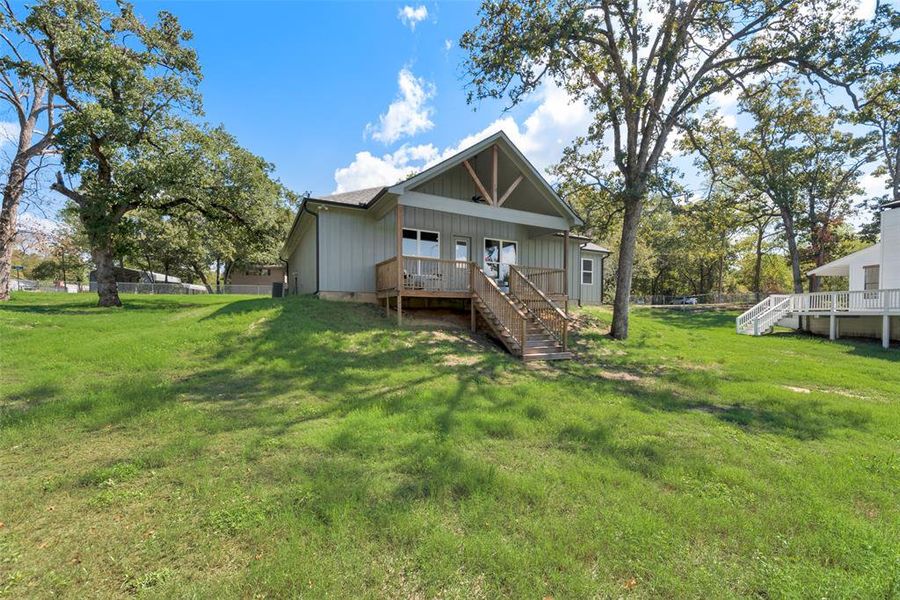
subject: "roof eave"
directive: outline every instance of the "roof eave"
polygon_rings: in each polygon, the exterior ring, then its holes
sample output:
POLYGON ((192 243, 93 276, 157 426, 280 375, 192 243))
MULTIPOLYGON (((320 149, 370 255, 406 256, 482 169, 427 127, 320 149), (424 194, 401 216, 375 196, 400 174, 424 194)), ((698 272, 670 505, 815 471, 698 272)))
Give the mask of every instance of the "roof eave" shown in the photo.
POLYGON ((551 199, 564 209, 570 219, 572 226, 584 226, 584 221, 565 200, 563 200, 542 175, 515 145, 504 132, 501 130, 412 177, 396 184, 387 189, 391 193, 400 195, 406 192, 409 188, 414 187, 428 179, 438 176, 453 167, 466 157, 478 154, 489 148, 500 139, 514 152, 517 160, 525 165, 532 175, 548 194, 551 199))

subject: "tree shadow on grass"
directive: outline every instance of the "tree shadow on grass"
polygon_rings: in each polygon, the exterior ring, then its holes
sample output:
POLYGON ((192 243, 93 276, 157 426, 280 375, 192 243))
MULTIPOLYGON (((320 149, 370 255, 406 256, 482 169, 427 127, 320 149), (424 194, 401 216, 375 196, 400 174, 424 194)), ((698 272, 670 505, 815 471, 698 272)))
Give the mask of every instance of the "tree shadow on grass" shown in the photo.
POLYGON ((826 336, 788 329, 780 329, 766 335, 772 339, 791 340, 801 340, 808 343, 816 343, 832 345, 847 351, 851 355, 900 363, 900 344, 893 340, 889 349, 884 349, 880 338, 843 337, 832 341, 826 336))
MULTIPOLYGON (((510 356, 454 330, 398 329, 375 308, 304 298, 239 300, 220 307, 190 327, 238 317, 244 320, 199 349, 189 360, 200 366, 179 379, 160 381, 152 374, 136 374, 130 380, 99 384, 97 392, 59 405, 59 414, 94 429, 118 426, 176 404, 191 408, 196 416, 185 425, 184 437, 203 437, 200 446, 160 440, 160 459, 118 457, 106 466, 129 460, 150 464, 193 460, 220 436, 243 446, 242 459, 261 468, 246 471, 248 479, 269 489, 277 509, 330 522, 349 506, 373 519, 427 500, 455 502, 476 495, 537 501, 483 450, 516 438, 529 421, 541 424, 548 412, 533 399, 504 387, 504 383, 531 385, 551 376, 567 395, 574 388, 587 403, 614 395, 625 398, 640 411, 707 415, 751 433, 769 433, 802 440, 822 438, 843 427, 865 428, 863 413, 835 411, 821 402, 792 402, 772 397, 748 407, 723 399, 718 374, 685 369, 663 372, 653 365, 629 367, 634 380, 602 377, 603 362, 550 365, 536 373, 510 356), (292 449, 278 453, 279 468, 266 467, 267 450, 281 443, 292 449)), ((537 434, 552 450, 593 454, 648 478, 658 478, 662 467, 682 459, 663 436, 619 435, 613 423, 573 412, 565 423, 549 425, 537 434)), ((39 416, 29 411, 17 415, 21 420, 39 416)))
POLYGON ((41 314, 52 315, 91 315, 114 314, 133 311, 152 312, 170 312, 210 306, 210 304, 199 302, 181 301, 165 299, 158 296, 151 295, 147 297, 126 298, 123 302, 123 307, 97 307, 95 298, 89 301, 85 299, 63 302, 57 302, 40 304, 20 303, 0 303, 0 312, 41 314))
MULTIPOLYGON (((815 440, 830 436, 835 430, 846 429, 866 430, 870 418, 868 412, 863 409, 840 408, 816 398, 795 398, 786 390, 773 385, 761 385, 758 398, 751 404, 729 397, 729 390, 721 385, 727 382, 729 386, 756 384, 755 380, 714 368, 706 369, 684 363, 669 363, 664 365, 624 363, 618 365, 606 363, 602 356, 570 366, 570 372, 583 380, 586 388, 600 394, 608 389, 603 380, 615 382, 617 391, 630 399, 634 407, 644 412, 657 411, 688 414, 692 413, 705 414, 750 433, 776 434, 800 440, 815 440)), ((596 355, 597 349, 624 344, 594 333, 574 337, 575 346, 586 356, 596 355)), ((630 340, 625 347, 629 349, 641 346, 643 342, 630 340)), ((670 320, 679 321, 684 317, 679 314, 670 320)), ((719 320, 714 316, 709 321, 714 323, 719 320)))

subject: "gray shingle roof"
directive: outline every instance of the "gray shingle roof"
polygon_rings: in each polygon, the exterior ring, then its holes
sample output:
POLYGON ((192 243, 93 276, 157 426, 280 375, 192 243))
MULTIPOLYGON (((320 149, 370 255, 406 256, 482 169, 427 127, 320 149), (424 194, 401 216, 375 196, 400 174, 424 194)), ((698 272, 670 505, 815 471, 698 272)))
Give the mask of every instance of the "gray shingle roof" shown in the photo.
POLYGON ((386 187, 374 187, 363 189, 340 193, 309 199, 313 201, 317 200, 322 201, 357 206, 365 206, 374 200, 386 187))
POLYGON ((585 251, 596 252, 609 253, 609 250, 596 244, 592 242, 590 242, 582 246, 582 250, 585 251))

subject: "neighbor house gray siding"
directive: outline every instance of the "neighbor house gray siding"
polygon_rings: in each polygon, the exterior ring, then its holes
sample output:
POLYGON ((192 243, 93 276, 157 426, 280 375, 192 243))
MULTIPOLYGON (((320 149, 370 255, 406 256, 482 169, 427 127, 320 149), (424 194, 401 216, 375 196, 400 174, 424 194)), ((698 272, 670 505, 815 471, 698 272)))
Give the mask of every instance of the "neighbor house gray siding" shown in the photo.
POLYGON ((592 305, 601 304, 602 300, 603 282, 603 261, 604 255, 598 252, 582 251, 581 259, 590 259, 593 261, 592 270, 592 284, 588 285, 581 283, 582 271, 580 260, 577 265, 577 275, 581 292, 581 303, 585 305, 592 305))

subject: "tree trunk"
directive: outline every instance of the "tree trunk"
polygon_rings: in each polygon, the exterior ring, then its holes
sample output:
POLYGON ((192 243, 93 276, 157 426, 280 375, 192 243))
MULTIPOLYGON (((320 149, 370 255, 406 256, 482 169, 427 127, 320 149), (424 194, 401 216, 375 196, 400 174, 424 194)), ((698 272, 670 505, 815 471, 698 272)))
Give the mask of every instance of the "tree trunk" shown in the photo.
POLYGON ((113 252, 108 244, 92 245, 91 254, 96 270, 97 291, 99 297, 98 306, 105 307, 118 307, 122 306, 118 293, 115 275, 113 252))
POLYGON ((796 238, 796 233, 794 228, 793 215, 788 211, 782 209, 781 212, 789 254, 791 260, 792 274, 794 293, 803 293, 803 279, 800 266, 800 258, 796 238))
POLYGON ((221 268, 220 259, 218 256, 216 259, 216 293, 221 293, 220 284, 220 274, 221 268))
POLYGON ((765 229, 761 227, 757 231, 757 235, 755 251, 755 258, 753 282, 753 288, 755 295, 756 302, 761 302, 761 279, 762 259, 763 255, 762 251, 762 247, 765 229))
POLYGON ((228 285, 230 283, 234 268, 235 264, 234 261, 226 260, 224 264, 224 271, 223 276, 224 284, 228 285))
POLYGON ((626 202, 622 233, 619 251, 616 279, 616 290, 613 307, 613 319, 610 335, 615 339, 625 340, 628 335, 628 321, 629 303, 631 291, 636 241, 643 205, 643 193, 626 191, 626 202))
POLYGON ((9 210, 7 210, 6 194, 4 194, 3 207, 2 213, 0 213, 0 301, 5 301, 10 299, 10 283, 12 263, 12 253, 17 225, 17 216, 18 202, 11 203, 9 210))
MULTIPOLYGON (((191 266, 198 277, 206 288, 208 293, 213 293, 212 287, 208 281, 206 275, 203 270, 198 264, 194 263, 191 266)), ((218 270, 217 273, 217 288, 216 293, 218 293, 218 270)))
POLYGON ((17 157, 11 164, 3 194, 2 203, 0 210, 0 301, 9 300, 9 293, 12 263, 12 252, 17 231, 18 210, 21 198, 24 192, 25 178, 27 171, 27 161, 17 157))

